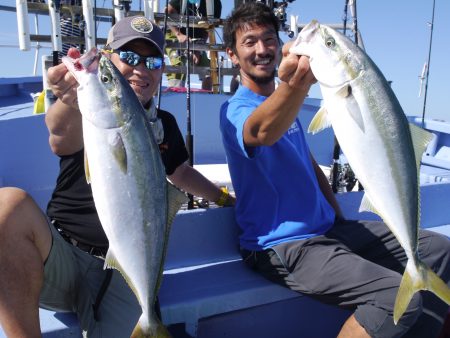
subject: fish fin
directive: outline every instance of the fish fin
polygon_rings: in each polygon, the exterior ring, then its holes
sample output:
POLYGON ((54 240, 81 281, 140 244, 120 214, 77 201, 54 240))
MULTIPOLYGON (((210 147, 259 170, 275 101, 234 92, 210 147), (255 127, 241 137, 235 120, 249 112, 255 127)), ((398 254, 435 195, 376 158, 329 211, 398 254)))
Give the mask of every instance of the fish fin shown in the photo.
POLYGON ((328 112, 325 106, 322 106, 312 119, 308 128, 308 133, 316 134, 317 133, 331 126, 331 122, 328 117, 328 112))
MULTIPOLYGON (((182 204, 187 202, 188 200, 187 196, 184 193, 171 183, 167 180, 167 197, 168 201, 167 214, 167 220, 165 232, 165 241, 163 251, 163 262, 166 256, 169 234, 170 236, 171 225, 174 219, 182 204)), ((157 293, 159 289, 162 279, 163 265, 161 265, 161 268, 156 286, 155 292, 157 293)))
POLYGON ((346 98, 352 94, 352 90, 350 85, 348 84, 344 85, 344 86, 337 90, 335 94, 340 97, 342 98, 346 98))
POLYGON ((416 166, 418 171, 418 173, 420 169, 420 165, 423 153, 432 139, 434 135, 432 133, 411 123, 409 125, 413 144, 416 162, 416 166))
POLYGON ((139 320, 135 327, 130 337, 131 338, 142 338, 146 337, 165 338, 170 338, 172 337, 167 329, 158 318, 155 318, 155 323, 151 326, 153 332, 150 332, 150 329, 144 329, 139 320))
POLYGON ((374 213, 381 216, 368 197, 366 193, 364 193, 359 210, 359 212, 363 212, 365 211, 374 213))
POLYGON ((87 155, 86 151, 84 151, 84 165, 86 180, 88 184, 91 184, 91 180, 89 167, 87 155))
POLYGON ((115 159, 117 162, 122 172, 126 174, 127 172, 127 156, 126 149, 121 136, 119 133, 117 133, 110 144, 111 150, 115 159))
POLYGON ((395 325, 396 325, 408 306, 414 294, 414 293, 418 291, 414 289, 414 285, 412 277, 408 270, 408 266, 411 264, 408 260, 407 267, 404 272, 395 301, 393 318, 395 325))
POLYGON ((363 118, 359 106, 356 101, 355 101, 357 109, 350 109, 348 110, 351 117, 364 134, 365 131, 365 127, 363 118))
POLYGON ((414 271, 416 268, 412 260, 409 260, 402 278, 395 302, 394 311, 394 322, 396 325, 407 308, 410 301, 415 293, 421 290, 427 290, 432 292, 446 303, 450 305, 450 289, 438 275, 422 262, 418 260, 417 269, 419 271, 414 271), (412 276, 419 276, 415 278, 412 276))
POLYGON ((123 271, 125 271, 117 260, 111 248, 109 248, 105 258, 104 269, 108 268, 111 269, 115 269, 120 272, 123 277, 139 301, 140 302, 137 290, 126 273, 123 271))
POLYGON ((180 190, 174 186, 174 185, 167 181, 168 197, 168 201, 167 222, 169 227, 172 223, 174 219, 182 204, 187 202, 188 200, 187 196, 180 190))
POLYGON ((345 85, 347 86, 343 86, 340 90, 338 90, 336 94, 341 97, 346 98, 346 102, 347 110, 349 114, 352 119, 363 133, 365 132, 365 128, 364 121, 361 111, 361 109, 357 101, 353 95, 352 92, 352 87, 349 85, 345 85))

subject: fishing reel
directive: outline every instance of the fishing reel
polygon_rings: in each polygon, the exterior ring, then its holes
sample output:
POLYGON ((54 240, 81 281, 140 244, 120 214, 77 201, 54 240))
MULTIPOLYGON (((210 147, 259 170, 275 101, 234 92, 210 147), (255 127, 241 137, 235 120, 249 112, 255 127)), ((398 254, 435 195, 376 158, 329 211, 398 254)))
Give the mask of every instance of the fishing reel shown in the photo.
MULTIPOLYGON (((277 19, 278 19, 281 30, 284 31, 291 39, 294 35, 294 32, 291 31, 289 25, 286 24, 287 18, 286 10, 288 6, 288 4, 293 2, 296 0, 285 0, 281 1, 265 0, 257 0, 255 1, 263 3, 273 10, 273 12, 277 19)), ((251 2, 256 0, 244 1, 239 2, 242 3, 251 2)), ((240 1, 234 1, 236 6, 236 2, 240 1)))
MULTIPOLYGON (((345 192, 352 191, 354 187, 357 182, 357 179, 350 165, 346 160, 345 156, 340 156, 339 160, 334 160, 331 170, 329 180, 330 185, 332 186, 333 192, 345 192)), ((361 190, 359 186, 358 190, 361 190)))
POLYGON ((281 30, 285 32, 288 36, 290 38, 294 37, 294 32, 290 30, 290 26, 286 24, 287 18, 286 10, 289 3, 291 3, 296 0, 285 0, 281 1, 274 1, 273 5, 272 6, 273 12, 279 21, 281 30))
POLYGON ((131 7, 132 0, 120 0, 118 4, 114 4, 114 1, 113 3, 113 7, 118 9, 123 10, 127 13, 130 11, 131 7))

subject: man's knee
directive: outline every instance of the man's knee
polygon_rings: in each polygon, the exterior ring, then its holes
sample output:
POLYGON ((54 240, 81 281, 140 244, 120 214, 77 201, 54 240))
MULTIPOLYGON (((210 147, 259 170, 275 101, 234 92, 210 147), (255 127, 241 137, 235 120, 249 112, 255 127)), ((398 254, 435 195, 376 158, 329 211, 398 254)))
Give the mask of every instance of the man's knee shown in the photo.
POLYGON ((424 252, 420 252, 421 257, 427 265, 435 271, 447 284, 450 280, 450 239, 442 234, 436 233, 432 231, 424 231, 422 235, 425 239, 426 250, 424 248, 424 252))
POLYGON ((0 231, 4 230, 7 225, 11 223, 11 219, 17 217, 21 208, 26 204, 31 202, 31 198, 26 192, 18 188, 7 187, 3 188, 0 188, 0 231))
POLYGON ((37 248, 43 257, 46 257, 51 245, 51 235, 46 217, 39 207, 34 201, 31 196, 20 188, 0 188, 0 242, 3 247, 5 245, 10 247, 22 239, 26 239, 32 242, 37 248))
POLYGON ((393 313, 395 299, 389 292, 385 295, 390 297, 388 302, 382 301, 383 297, 386 301, 387 299, 381 295, 382 291, 380 291, 375 301, 358 307, 358 308, 355 312, 355 317, 361 326, 365 328, 368 333, 373 337, 398 337, 407 332, 415 323, 422 313, 423 307, 421 294, 418 292, 414 294, 406 310, 397 324, 394 324, 393 313))

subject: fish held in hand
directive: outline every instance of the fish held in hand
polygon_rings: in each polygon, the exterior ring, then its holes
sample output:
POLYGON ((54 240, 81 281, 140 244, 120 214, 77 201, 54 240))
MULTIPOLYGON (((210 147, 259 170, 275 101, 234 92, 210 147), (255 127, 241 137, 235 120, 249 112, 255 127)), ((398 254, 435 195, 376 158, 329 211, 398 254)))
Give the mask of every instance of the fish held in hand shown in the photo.
POLYGON ((431 139, 431 134, 409 123, 392 89, 378 68, 366 53, 347 37, 333 29, 314 20, 302 29, 289 52, 309 56, 311 69, 320 86, 324 102, 323 106, 311 121, 308 131, 315 133, 327 127, 332 126, 337 139, 359 181, 363 185, 365 192, 359 211, 370 211, 378 214, 388 226, 406 252, 408 260, 395 301, 393 318, 396 324, 402 316, 415 292, 422 290, 428 290, 434 293, 446 303, 450 305, 450 289, 434 272, 421 261, 418 252, 418 233, 420 222, 419 168, 422 154, 431 139))
POLYGON ((131 337, 170 337, 169 333, 156 316, 154 306, 161 279, 165 254, 171 222, 182 204, 186 201, 186 196, 167 181, 158 145, 146 113, 133 90, 111 61, 94 48, 79 59, 75 60, 65 57, 63 61, 76 78, 79 84, 77 91, 79 108, 82 115, 83 134, 86 162, 85 166, 87 178, 91 185, 95 204, 101 223, 109 241, 109 248, 105 262, 105 267, 119 270, 136 296, 142 309, 142 313, 131 337))

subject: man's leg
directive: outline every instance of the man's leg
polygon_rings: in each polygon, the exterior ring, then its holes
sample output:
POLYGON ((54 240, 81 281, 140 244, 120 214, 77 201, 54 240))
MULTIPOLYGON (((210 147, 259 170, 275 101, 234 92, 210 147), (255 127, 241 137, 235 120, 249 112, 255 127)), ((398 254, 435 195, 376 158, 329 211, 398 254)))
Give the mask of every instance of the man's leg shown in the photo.
MULTIPOLYGON (((398 242, 385 224, 376 222, 362 222, 360 228, 355 228, 355 233, 351 224, 349 229, 343 228, 338 235, 339 239, 343 242, 353 251, 370 261, 397 272, 403 274, 407 259, 404 249, 400 246, 398 242), (365 227, 373 236, 374 240, 370 245, 355 239, 363 237, 367 237, 365 227)), ((424 263, 440 276, 443 281, 450 285, 450 240, 444 236, 428 230, 420 230, 419 235, 418 248, 419 256, 424 263)), ((420 292, 423 310, 414 325, 407 333, 407 337, 437 337, 443 324, 449 306, 443 302, 432 293, 427 291, 420 292)))
MULTIPOLYGON (((256 253, 257 270, 269 279, 323 302, 340 306, 349 309, 354 309, 354 316, 350 317, 342 329, 342 335, 345 330, 347 336, 364 336, 363 327, 368 335, 375 337, 399 337, 410 329, 420 315, 422 307, 422 299, 418 292, 412 299, 407 310, 398 324, 394 325, 392 317, 395 300, 402 274, 370 261, 356 253, 360 248, 367 252, 371 252, 384 245, 379 236, 370 230, 367 224, 356 222, 349 222, 348 226, 335 226, 332 231, 323 236, 319 236, 303 241, 295 241, 278 245, 271 250, 256 253), (350 243, 357 243, 355 250, 350 249, 344 242, 338 239, 338 233, 345 231, 345 237, 352 231, 356 236, 349 236, 350 243)), ((389 231, 384 228, 380 232, 384 233, 381 238, 390 237, 389 231)))
POLYGON ((366 331, 359 323, 356 319, 354 315, 351 315, 346 321, 342 327, 337 337, 338 338, 370 338, 369 334, 366 331))
POLYGON ((40 337, 39 310, 39 297, 43 281, 44 264, 51 247, 52 240, 46 217, 29 195, 20 189, 10 188, 0 188, 0 322, 7 336, 14 337, 40 337))

